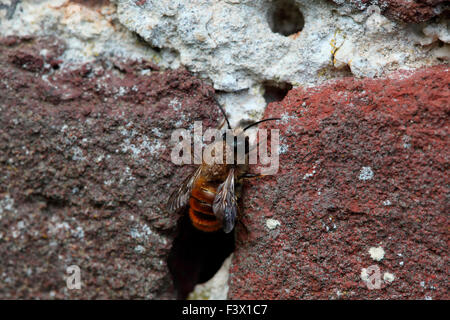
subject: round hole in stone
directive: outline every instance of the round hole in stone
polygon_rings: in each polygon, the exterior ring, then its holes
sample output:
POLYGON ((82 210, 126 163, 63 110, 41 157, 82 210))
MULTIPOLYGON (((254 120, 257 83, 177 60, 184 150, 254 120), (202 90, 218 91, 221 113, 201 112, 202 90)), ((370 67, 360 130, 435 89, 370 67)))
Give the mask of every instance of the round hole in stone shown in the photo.
POLYGON ((304 18, 301 12, 299 7, 294 0, 275 0, 272 5, 268 12, 268 23, 271 30, 275 33, 281 34, 285 36, 289 36, 295 34, 299 32, 303 29, 304 25, 304 18))

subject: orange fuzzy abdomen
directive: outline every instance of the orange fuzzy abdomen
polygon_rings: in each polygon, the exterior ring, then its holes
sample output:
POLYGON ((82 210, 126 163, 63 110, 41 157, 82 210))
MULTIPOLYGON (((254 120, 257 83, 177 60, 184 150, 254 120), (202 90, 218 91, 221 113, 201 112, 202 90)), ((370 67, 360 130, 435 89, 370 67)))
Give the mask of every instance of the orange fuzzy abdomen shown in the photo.
POLYGON ((194 227, 202 231, 207 232, 213 232, 219 230, 222 226, 220 221, 216 218, 213 212, 212 206, 216 193, 216 187, 208 183, 202 179, 198 179, 198 180, 193 187, 189 203, 189 216, 192 223, 194 227))

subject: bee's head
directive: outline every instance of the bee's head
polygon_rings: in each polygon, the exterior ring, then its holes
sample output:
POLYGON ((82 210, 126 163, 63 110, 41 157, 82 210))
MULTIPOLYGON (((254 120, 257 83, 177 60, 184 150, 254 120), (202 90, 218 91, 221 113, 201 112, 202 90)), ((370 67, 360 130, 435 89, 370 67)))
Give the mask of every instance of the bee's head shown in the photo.
POLYGON ((234 150, 234 154, 236 158, 238 148, 239 149, 244 148, 246 156, 254 147, 250 147, 250 141, 249 136, 246 131, 251 128, 254 127, 263 122, 269 121, 280 120, 280 118, 269 118, 265 119, 255 122, 251 123, 244 127, 240 127, 233 129, 230 124, 229 120, 224 110, 217 100, 216 101, 218 106, 224 116, 227 126, 227 130, 223 131, 222 140, 228 143, 234 150), (244 144, 244 146, 241 145, 244 144))
POLYGON ((239 127, 235 129, 225 130, 222 136, 222 139, 230 144, 231 141, 235 154, 236 154, 239 144, 245 144, 245 154, 247 154, 251 151, 250 146, 250 135, 246 131, 251 128, 256 126, 261 123, 265 122, 270 121, 280 120, 280 118, 268 118, 255 122, 251 123, 243 128, 239 127), (231 135, 231 139, 230 137, 227 141, 227 135, 231 135))

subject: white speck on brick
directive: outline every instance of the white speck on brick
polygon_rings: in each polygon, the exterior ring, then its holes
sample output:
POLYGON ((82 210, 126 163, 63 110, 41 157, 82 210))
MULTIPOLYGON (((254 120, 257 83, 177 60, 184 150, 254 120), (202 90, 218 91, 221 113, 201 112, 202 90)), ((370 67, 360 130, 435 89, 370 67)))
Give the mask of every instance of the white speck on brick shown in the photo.
POLYGON ((72 151, 73 155, 72 156, 72 160, 77 161, 83 161, 87 159, 84 156, 83 151, 80 147, 76 146, 74 147, 72 147, 72 151))
POLYGON ((140 240, 146 241, 152 233, 151 229, 145 224, 140 224, 135 227, 131 228, 130 233, 131 237, 135 239, 140 240))
POLYGON ((317 165, 315 164, 313 167, 311 172, 307 173, 303 176, 303 180, 306 180, 311 177, 316 173, 316 169, 317 165))
POLYGON ((409 136, 405 135, 402 138, 403 144, 403 148, 408 149, 411 147, 411 138, 409 136))
POLYGON ((159 155, 161 151, 165 149, 165 146, 161 144, 160 140, 156 139, 150 140, 147 136, 143 136, 142 141, 138 144, 132 144, 129 138, 124 139, 124 141, 121 145, 121 151, 125 153, 130 150, 133 158, 139 158, 146 151, 153 155, 159 155))
POLYGON ((297 119, 298 117, 294 115, 291 115, 287 113, 283 113, 281 117, 281 121, 283 124, 287 124, 291 119, 297 119))
POLYGON ((124 181, 125 180, 132 181, 136 179, 132 174, 131 169, 127 166, 123 172, 123 176, 120 180, 121 185, 124 181))
POLYGON ((360 171, 359 178, 359 180, 365 181, 370 180, 373 178, 374 174, 371 168, 372 167, 362 167, 360 171))
POLYGON ((145 252, 145 248, 141 245, 139 245, 135 247, 134 251, 141 254, 141 253, 145 252))
POLYGON ((390 200, 385 200, 384 202, 383 200, 383 205, 386 206, 390 206, 392 204, 390 200))
POLYGON ((96 164, 97 163, 101 162, 104 158, 104 156, 105 155, 101 154, 95 159, 96 164))
POLYGON ((368 251, 372 259, 376 261, 380 261, 384 258, 385 252, 383 248, 381 247, 371 247, 368 251))
POLYGON ((147 149, 150 153, 155 155, 162 151, 164 148, 165 150, 165 146, 161 144, 160 140, 156 139, 155 139, 154 143, 151 143, 148 137, 146 136, 143 137, 142 148, 143 148, 147 149))
POLYGON ((280 154, 284 154, 288 152, 289 148, 290 147, 286 144, 280 144, 279 153, 280 154))
POLYGON ((177 99, 176 98, 172 99, 169 103, 168 106, 174 109, 175 111, 179 111, 182 105, 182 103, 177 99))
POLYGON ((383 280, 386 282, 389 282, 390 283, 394 281, 395 280, 395 276, 391 273, 387 272, 385 272, 383 276, 383 280))
POLYGON ((70 225, 66 222, 57 222, 58 218, 54 218, 56 219, 52 219, 53 224, 50 224, 49 227, 49 234, 54 235, 58 234, 59 233, 62 231, 63 232, 69 230, 72 232, 70 225))
POLYGON ((6 211, 13 212, 15 212, 14 205, 14 199, 8 194, 7 193, 3 199, 0 199, 0 219, 2 218, 2 214, 6 211))
POLYGON ((272 230, 276 228, 277 226, 281 225, 280 221, 279 221, 275 219, 267 219, 266 221, 266 225, 268 229, 272 230))
POLYGON ((120 131, 121 135, 126 136, 130 135, 129 134, 129 131, 127 129, 124 128, 120 129, 120 131))
POLYGON ((120 97, 125 95, 129 91, 128 88, 121 86, 121 88, 120 86, 117 94, 116 97, 120 97))
POLYGON ((25 224, 24 221, 19 221, 17 225, 17 228, 20 229, 24 229, 25 228, 25 224))
POLYGON ((156 136, 160 138, 164 136, 163 135, 161 131, 160 132, 159 128, 153 128, 152 131, 152 133, 156 136))
POLYGON ((82 227, 80 226, 79 226, 74 230, 72 231, 72 235, 80 239, 84 238, 84 231, 82 227))
POLYGON ((114 182, 114 180, 113 179, 109 179, 109 180, 104 181, 104 185, 108 186, 113 184, 114 182))

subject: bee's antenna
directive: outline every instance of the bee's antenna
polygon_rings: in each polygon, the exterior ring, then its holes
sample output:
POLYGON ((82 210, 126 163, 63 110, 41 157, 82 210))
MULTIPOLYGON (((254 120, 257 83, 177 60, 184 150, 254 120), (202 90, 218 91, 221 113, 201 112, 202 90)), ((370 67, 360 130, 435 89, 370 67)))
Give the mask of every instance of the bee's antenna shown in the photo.
POLYGON ((230 129, 232 129, 230 125, 229 121, 225 112, 221 105, 220 105, 218 101, 214 96, 214 99, 219 108, 223 114, 227 123, 228 129, 232 130, 230 129))
POLYGON ((249 125, 242 130, 245 131, 250 128, 259 124, 263 122, 277 120, 281 120, 281 118, 266 118, 268 119, 264 119, 260 121, 255 122, 249 125))

